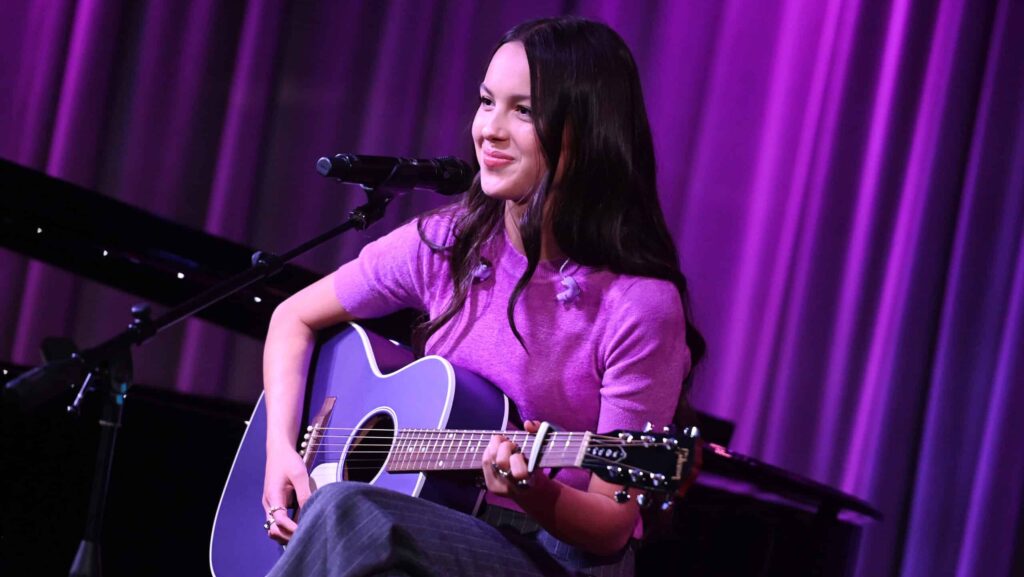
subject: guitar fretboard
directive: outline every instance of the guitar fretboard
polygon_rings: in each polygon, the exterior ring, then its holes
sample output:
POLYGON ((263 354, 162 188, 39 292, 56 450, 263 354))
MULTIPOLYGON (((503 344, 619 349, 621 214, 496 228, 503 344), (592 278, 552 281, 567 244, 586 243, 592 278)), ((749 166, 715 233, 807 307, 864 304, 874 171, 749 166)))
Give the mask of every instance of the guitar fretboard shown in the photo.
MULTIPOLYGON (((434 430, 426 429, 400 429, 394 441, 386 469, 392 473, 405 472, 456 470, 477 470, 481 468, 484 453, 495 431, 434 430)), ((559 467, 579 467, 583 460, 585 448, 589 445, 590 433, 550 432, 543 443, 538 464, 542 468, 559 467)), ((536 435, 520 431, 509 431, 501 433, 518 445, 528 461, 536 440, 536 435)))

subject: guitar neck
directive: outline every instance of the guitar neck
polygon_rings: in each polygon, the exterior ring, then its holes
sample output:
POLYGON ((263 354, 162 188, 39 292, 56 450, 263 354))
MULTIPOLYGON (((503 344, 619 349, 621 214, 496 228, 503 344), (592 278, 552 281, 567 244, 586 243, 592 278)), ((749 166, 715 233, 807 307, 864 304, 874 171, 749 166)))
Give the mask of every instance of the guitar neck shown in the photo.
MULTIPOLYGON (((477 470, 481 468, 484 453, 493 435, 498 434, 504 435, 519 446, 528 461, 537 440, 536 435, 520 431, 497 431, 400 429, 396 435, 386 469, 391 473, 411 472, 477 470)), ((590 442, 591 433, 549 432, 543 442, 538 462, 541 468, 580 467, 590 442)))

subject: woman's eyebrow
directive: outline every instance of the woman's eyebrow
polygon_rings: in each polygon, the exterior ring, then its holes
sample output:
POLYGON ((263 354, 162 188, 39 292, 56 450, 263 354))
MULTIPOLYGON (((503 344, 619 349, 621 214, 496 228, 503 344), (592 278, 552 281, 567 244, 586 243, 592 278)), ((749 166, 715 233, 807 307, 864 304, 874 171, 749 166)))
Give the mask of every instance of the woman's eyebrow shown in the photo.
MULTIPOLYGON (((530 100, 530 95, 514 94, 510 96, 510 100, 516 102, 526 100, 530 100)), ((492 91, 484 84, 482 82, 479 89, 489 95, 493 95, 492 91)))

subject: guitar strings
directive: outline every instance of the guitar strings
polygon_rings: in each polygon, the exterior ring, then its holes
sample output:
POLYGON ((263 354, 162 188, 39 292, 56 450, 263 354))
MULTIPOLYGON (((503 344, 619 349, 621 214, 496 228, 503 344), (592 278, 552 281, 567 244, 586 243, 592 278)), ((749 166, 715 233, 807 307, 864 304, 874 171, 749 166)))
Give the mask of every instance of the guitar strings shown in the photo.
MULTIPOLYGON (((491 430, 456 429, 389 428, 365 427, 310 427, 306 428, 307 433, 326 431, 349 431, 353 433, 366 431, 367 432, 379 431, 384 432, 399 432, 409 434, 434 434, 438 435, 457 434, 479 434, 513 436, 536 434, 518 430, 503 431, 491 430)), ((553 431, 552 434, 559 436, 568 435, 582 437, 588 433, 573 431, 553 431)), ((624 440, 616 436, 593 433, 589 433, 591 439, 624 440)))
MULTIPOLYGON (((354 470, 358 471, 367 470, 380 470, 386 468, 382 466, 357 466, 353 467, 347 465, 349 459, 346 459, 345 470, 354 470)), ((612 459, 602 457, 590 456, 585 456, 583 461, 586 462, 589 458, 593 461, 602 461, 606 464, 621 466, 621 463, 612 459)), ((655 472, 635 466, 627 466, 630 470, 653 476, 655 472)), ((464 465, 465 468, 456 470, 476 470, 480 469, 480 465, 475 464, 472 466, 464 465)), ((405 472, 412 473, 418 470, 410 470, 405 472)), ((417 463, 406 463, 412 465, 417 463)), ((429 470, 420 472, 430 472, 429 470)))
MULTIPOLYGON (((578 438, 566 437, 565 439, 545 440, 544 443, 563 444, 567 442, 592 445, 604 447, 615 446, 639 446, 664 445, 664 442, 653 442, 636 439, 626 440, 611 436, 592 436, 586 440, 581 433, 578 438)), ((397 438, 401 441, 456 442, 464 442, 468 440, 484 440, 482 439, 468 439, 467 435, 482 435, 489 441, 489 437, 499 433, 487 431, 478 433, 463 431, 453 431, 454 436, 441 432, 434 436, 418 436, 402 428, 397 438)), ((395 435, 386 433, 392 429, 364 429, 368 434, 359 434, 355 432, 341 435, 308 434, 304 439, 314 440, 329 439, 349 439, 353 438, 370 439, 396 439, 395 435), (385 434, 371 434, 382 432, 385 434)), ((524 434, 512 435, 512 440, 516 441, 524 434)), ((535 438, 535 434, 530 433, 523 441, 535 438)), ((511 435, 502 435, 508 437, 511 435)))
MULTIPOLYGON (((402 437, 396 440, 390 436, 339 436, 315 437, 302 441, 308 444, 341 445, 348 445, 347 439, 356 439, 355 443, 360 445, 369 444, 385 445, 400 444, 407 446, 426 443, 431 444, 444 444, 448 446, 454 446, 475 443, 489 443, 491 439, 430 439, 402 437)), ((664 443, 621 442, 600 441, 596 442, 585 442, 573 440, 568 445, 578 447, 590 446, 595 447, 626 447, 649 446, 664 446, 664 443)), ((543 444, 551 447, 566 446, 567 442, 553 442, 545 440, 543 444)), ((526 439, 523 444, 527 443, 532 439, 526 439)))

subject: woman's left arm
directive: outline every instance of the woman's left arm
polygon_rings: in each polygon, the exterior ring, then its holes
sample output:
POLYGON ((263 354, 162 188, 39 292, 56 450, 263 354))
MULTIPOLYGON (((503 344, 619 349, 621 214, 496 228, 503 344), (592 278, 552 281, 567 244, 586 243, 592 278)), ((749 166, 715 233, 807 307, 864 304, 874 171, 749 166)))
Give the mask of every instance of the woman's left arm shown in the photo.
MULTIPOLYGON (((504 436, 497 435, 492 438, 483 458, 483 470, 488 490, 494 494, 511 498, 546 530, 560 540, 596 555, 611 555, 621 550, 632 536, 639 517, 639 510, 634 499, 618 504, 612 495, 623 488, 592 476, 587 492, 582 491, 541 474, 529 475, 526 459, 515 444, 504 436), (517 488, 517 480, 529 480, 530 486, 526 488, 517 488), (511 472, 511 476, 507 478, 501 476, 495 468, 511 472)), ((525 427, 528 432, 536 432, 539 423, 530 420, 525 427)))

